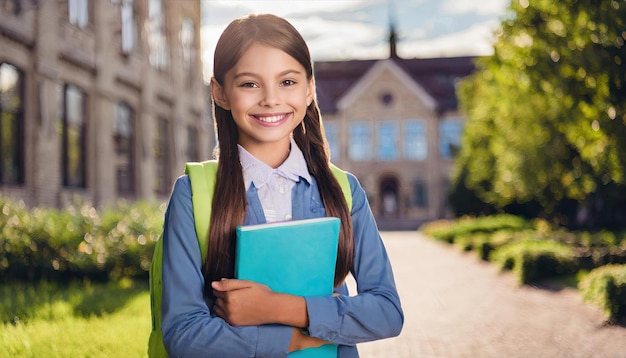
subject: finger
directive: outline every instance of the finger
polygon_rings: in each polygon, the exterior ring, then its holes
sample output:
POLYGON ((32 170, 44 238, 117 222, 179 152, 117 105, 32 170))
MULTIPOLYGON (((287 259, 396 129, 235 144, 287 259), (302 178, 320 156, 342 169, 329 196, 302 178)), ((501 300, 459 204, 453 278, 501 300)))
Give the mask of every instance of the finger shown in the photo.
POLYGON ((221 291, 219 290, 214 288, 213 293, 216 298, 221 298, 225 297, 226 293, 227 292, 221 291))
POLYGON ((219 298, 216 298, 214 306, 216 307, 220 307, 218 308, 222 309, 224 305, 223 299, 219 298))
POLYGON ((212 286, 214 290, 225 291, 229 291, 246 288, 250 287, 252 284, 252 282, 247 280, 227 279, 223 279, 219 281, 213 281, 212 286))
POLYGON ((215 307, 214 305, 215 314, 219 317, 225 320, 226 320, 226 314, 225 312, 220 306, 216 305, 215 307))

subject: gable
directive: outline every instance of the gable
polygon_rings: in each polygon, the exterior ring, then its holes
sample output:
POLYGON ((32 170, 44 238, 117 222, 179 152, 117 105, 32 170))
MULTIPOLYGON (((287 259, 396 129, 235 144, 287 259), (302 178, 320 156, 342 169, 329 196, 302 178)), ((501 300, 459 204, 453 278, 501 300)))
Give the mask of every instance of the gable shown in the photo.
POLYGON ((428 110, 435 111, 437 106, 437 102, 419 83, 412 79, 412 76, 401 68, 391 59, 377 61, 358 81, 357 80, 337 102, 337 108, 342 111, 352 106, 370 89, 374 87, 380 87, 379 82, 383 76, 391 76, 398 85, 405 87, 407 91, 417 98, 428 110))

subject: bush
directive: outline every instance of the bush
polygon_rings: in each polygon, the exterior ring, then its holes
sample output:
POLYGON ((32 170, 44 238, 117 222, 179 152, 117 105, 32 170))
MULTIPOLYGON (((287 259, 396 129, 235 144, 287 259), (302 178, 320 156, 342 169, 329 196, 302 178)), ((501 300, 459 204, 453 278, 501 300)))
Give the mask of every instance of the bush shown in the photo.
POLYGON ((576 233, 576 241, 572 244, 575 248, 577 256, 581 264, 581 268, 587 269, 591 269, 610 264, 626 264, 626 232, 599 231, 600 232, 582 232, 576 233))
POLYGON ((474 249, 479 257, 484 261, 488 261, 491 253, 496 249, 509 243, 519 240, 520 237, 526 235, 524 231, 519 232, 518 232, 507 229, 495 232, 489 235, 485 235, 480 237, 474 241, 474 249))
POLYGON ((426 224, 419 228, 423 233, 438 240, 450 243, 454 242, 459 237, 466 236, 477 233, 491 233, 496 231, 508 229, 513 230, 522 230, 530 228, 530 223, 521 217, 505 214, 500 215, 479 217, 465 217, 452 221, 437 220, 426 224))
POLYGON ((545 278, 573 273, 577 272, 577 266, 573 251, 569 245, 546 239, 525 238, 519 241, 515 241, 498 248, 491 253, 490 260, 497 264, 501 270, 511 270, 516 274, 519 284, 525 284, 538 281, 545 278))
POLYGON ((53 281, 70 281, 74 279, 87 278, 97 281, 127 277, 147 278, 154 245, 162 230, 164 205, 144 202, 129 203, 121 201, 101 212, 86 204, 76 203, 62 211, 48 208, 35 208, 30 210, 22 203, 0 197, 0 281, 35 281, 43 279, 53 281))
POLYGON ((617 265, 608 265, 594 269, 580 281, 578 287, 582 295, 583 300, 596 305, 602 309, 606 317, 609 322, 614 322, 626 316, 626 265, 617 265))

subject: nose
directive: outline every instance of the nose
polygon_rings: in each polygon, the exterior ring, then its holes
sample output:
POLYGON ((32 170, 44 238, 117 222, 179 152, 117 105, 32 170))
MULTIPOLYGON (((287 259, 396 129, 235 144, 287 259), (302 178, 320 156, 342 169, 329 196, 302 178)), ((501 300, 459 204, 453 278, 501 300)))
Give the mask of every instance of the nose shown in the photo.
POLYGON ((269 107, 277 105, 279 102, 279 98, 277 89, 265 87, 262 94, 262 98, 260 104, 262 106, 269 107))

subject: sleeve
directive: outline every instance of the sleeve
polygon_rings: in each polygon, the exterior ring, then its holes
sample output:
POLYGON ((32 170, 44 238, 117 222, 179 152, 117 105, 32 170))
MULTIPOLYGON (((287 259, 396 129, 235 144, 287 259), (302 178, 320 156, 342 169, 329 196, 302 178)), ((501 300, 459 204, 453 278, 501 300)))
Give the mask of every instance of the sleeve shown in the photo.
POLYGON ((292 327, 277 325, 247 326, 232 326, 219 317, 212 315, 203 293, 204 279, 201 269, 201 257, 195 230, 189 176, 181 176, 175 183, 168 205, 165 216, 163 238, 163 267, 162 328, 165 346, 170 357, 204 357, 208 356, 229 357, 286 357, 292 333, 292 327))
POLYGON ((391 265, 364 191, 354 176, 349 175, 353 199, 352 220, 355 244, 354 273, 358 292, 357 296, 305 297, 309 320, 309 331, 312 336, 343 345, 350 345, 399 335, 403 325, 404 317, 394 279, 391 265))

